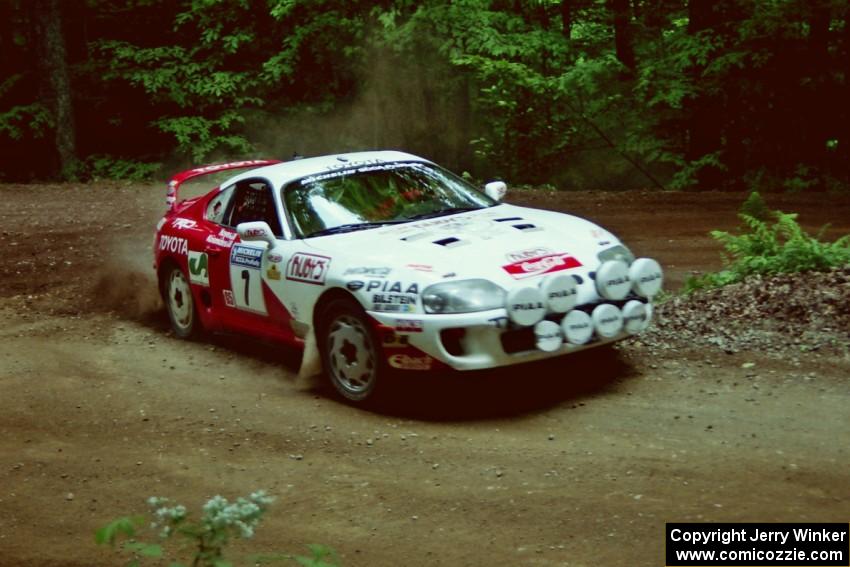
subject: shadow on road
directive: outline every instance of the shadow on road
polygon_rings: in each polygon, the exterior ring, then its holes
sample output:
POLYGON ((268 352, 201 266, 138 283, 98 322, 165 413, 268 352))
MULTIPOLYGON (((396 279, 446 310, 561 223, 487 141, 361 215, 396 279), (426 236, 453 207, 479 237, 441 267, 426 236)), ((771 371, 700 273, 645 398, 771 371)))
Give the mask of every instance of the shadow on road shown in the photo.
MULTIPOLYGON (((463 372, 421 373, 410 372, 391 377, 398 381, 391 396, 367 410, 379 415, 428 421, 461 421, 495 419, 532 413, 565 404, 577 404, 590 397, 615 390, 618 383, 635 375, 635 370, 613 347, 607 346, 553 359, 484 371, 463 372)), ((298 373, 302 354, 300 350, 240 335, 214 334, 203 337, 204 342, 262 363, 281 366, 294 376, 298 373)), ((134 318, 136 322, 164 334, 171 334, 168 319, 163 308, 134 318)), ((303 386, 314 394, 336 399, 340 404, 346 403, 335 395, 324 377, 316 377, 303 386)))
POLYGON ((374 411, 385 415, 431 421, 464 421, 512 417, 570 403, 577 404, 586 398, 614 390, 619 382, 636 374, 633 367, 621 358, 615 349, 604 347, 544 361, 485 371, 405 376, 398 377, 404 381, 393 396, 374 411))

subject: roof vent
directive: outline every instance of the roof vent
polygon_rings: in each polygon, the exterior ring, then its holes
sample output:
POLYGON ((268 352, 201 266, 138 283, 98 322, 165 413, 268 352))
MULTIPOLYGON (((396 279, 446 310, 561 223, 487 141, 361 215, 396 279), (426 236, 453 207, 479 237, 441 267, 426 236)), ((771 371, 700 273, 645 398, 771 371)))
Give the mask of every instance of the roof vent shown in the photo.
POLYGON ((520 217, 508 217, 504 218, 494 219, 495 222, 504 222, 515 221, 524 220, 520 217))
POLYGON ((528 223, 524 223, 526 224, 518 224, 512 226, 518 230, 525 231, 540 230, 536 225, 528 223))

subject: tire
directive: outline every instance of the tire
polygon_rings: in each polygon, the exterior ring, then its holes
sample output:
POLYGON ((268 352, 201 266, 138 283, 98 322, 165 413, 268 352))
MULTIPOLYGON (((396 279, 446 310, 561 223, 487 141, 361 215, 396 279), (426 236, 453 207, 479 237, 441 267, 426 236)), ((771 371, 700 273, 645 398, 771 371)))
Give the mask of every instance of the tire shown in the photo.
POLYGON ((200 334, 201 326, 194 303, 190 284, 182 270, 178 266, 174 266, 165 272, 165 277, 162 283, 164 292, 164 299, 172 329, 177 336, 182 339, 196 338, 200 334))
POLYGON ((348 401, 358 405, 366 405, 373 404, 383 396, 387 380, 388 369, 383 358, 383 352, 378 339, 364 311, 355 300, 340 298, 333 300, 324 307, 319 320, 317 338, 323 366, 326 376, 336 392, 348 401))

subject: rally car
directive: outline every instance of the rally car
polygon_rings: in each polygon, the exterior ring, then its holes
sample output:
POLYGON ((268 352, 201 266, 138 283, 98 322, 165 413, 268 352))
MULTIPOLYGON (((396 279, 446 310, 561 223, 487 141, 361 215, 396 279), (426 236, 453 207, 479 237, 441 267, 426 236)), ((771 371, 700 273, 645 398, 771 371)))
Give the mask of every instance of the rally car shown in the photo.
POLYGON ((662 287, 662 269, 654 259, 634 258, 629 249, 607 230, 575 216, 500 203, 507 186, 499 180, 478 188, 428 160, 402 152, 384 151, 333 155, 288 161, 254 160, 202 167, 173 176, 167 189, 167 212, 157 225, 154 266, 174 333, 184 339, 206 331, 237 331, 304 349, 301 373, 325 373, 338 393, 353 402, 370 402, 392 383, 393 369, 412 371, 485 369, 553 357, 620 340, 647 328, 652 314, 652 299, 662 287), (235 169, 244 170, 201 197, 179 201, 180 184, 198 176, 235 169))

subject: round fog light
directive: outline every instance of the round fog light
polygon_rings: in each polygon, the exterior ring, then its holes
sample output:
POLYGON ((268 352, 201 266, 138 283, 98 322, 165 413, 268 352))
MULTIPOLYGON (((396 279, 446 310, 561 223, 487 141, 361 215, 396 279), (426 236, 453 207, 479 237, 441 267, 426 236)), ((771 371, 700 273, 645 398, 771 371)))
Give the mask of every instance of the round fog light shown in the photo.
POLYGON ((629 280, 629 268, 625 262, 617 260, 603 262, 596 271, 596 284, 599 294, 604 298, 610 300, 620 300, 625 298, 628 294, 632 284, 629 280))
POLYGON ((572 276, 561 274, 553 274, 546 277, 540 285, 541 290, 546 298, 548 307, 551 312, 558 313, 566 313, 576 305, 577 299, 577 285, 575 280, 572 276))
POLYGON ((631 300, 626 303, 622 310, 623 321, 626 332, 633 334, 637 333, 645 329, 648 323, 648 315, 646 306, 643 302, 636 300, 631 300))
POLYGON ((639 258, 633 262, 629 270, 629 279, 631 280, 634 291, 641 296, 650 298, 656 295, 661 289, 663 282, 663 272, 661 267, 658 262, 653 259, 647 258, 639 258))
POLYGON ((535 344, 538 349, 545 352, 553 352, 562 346, 563 340, 560 326, 552 321, 545 320, 539 322, 534 326, 535 344))
POLYGON ((515 288, 508 292, 506 308, 509 318, 520 326, 530 326, 542 320, 546 311, 544 294, 538 289, 530 286, 515 288))
POLYGON ((608 338, 613 337, 619 333, 623 327, 623 317, 620 309, 613 305, 609 304, 600 304, 592 311, 592 318, 596 331, 601 337, 608 338))
POLYGON ((593 326, 591 318, 587 313, 577 310, 573 310, 566 315, 561 323, 562 330, 568 342, 572 344, 581 345, 586 343, 591 339, 593 332, 593 326))

